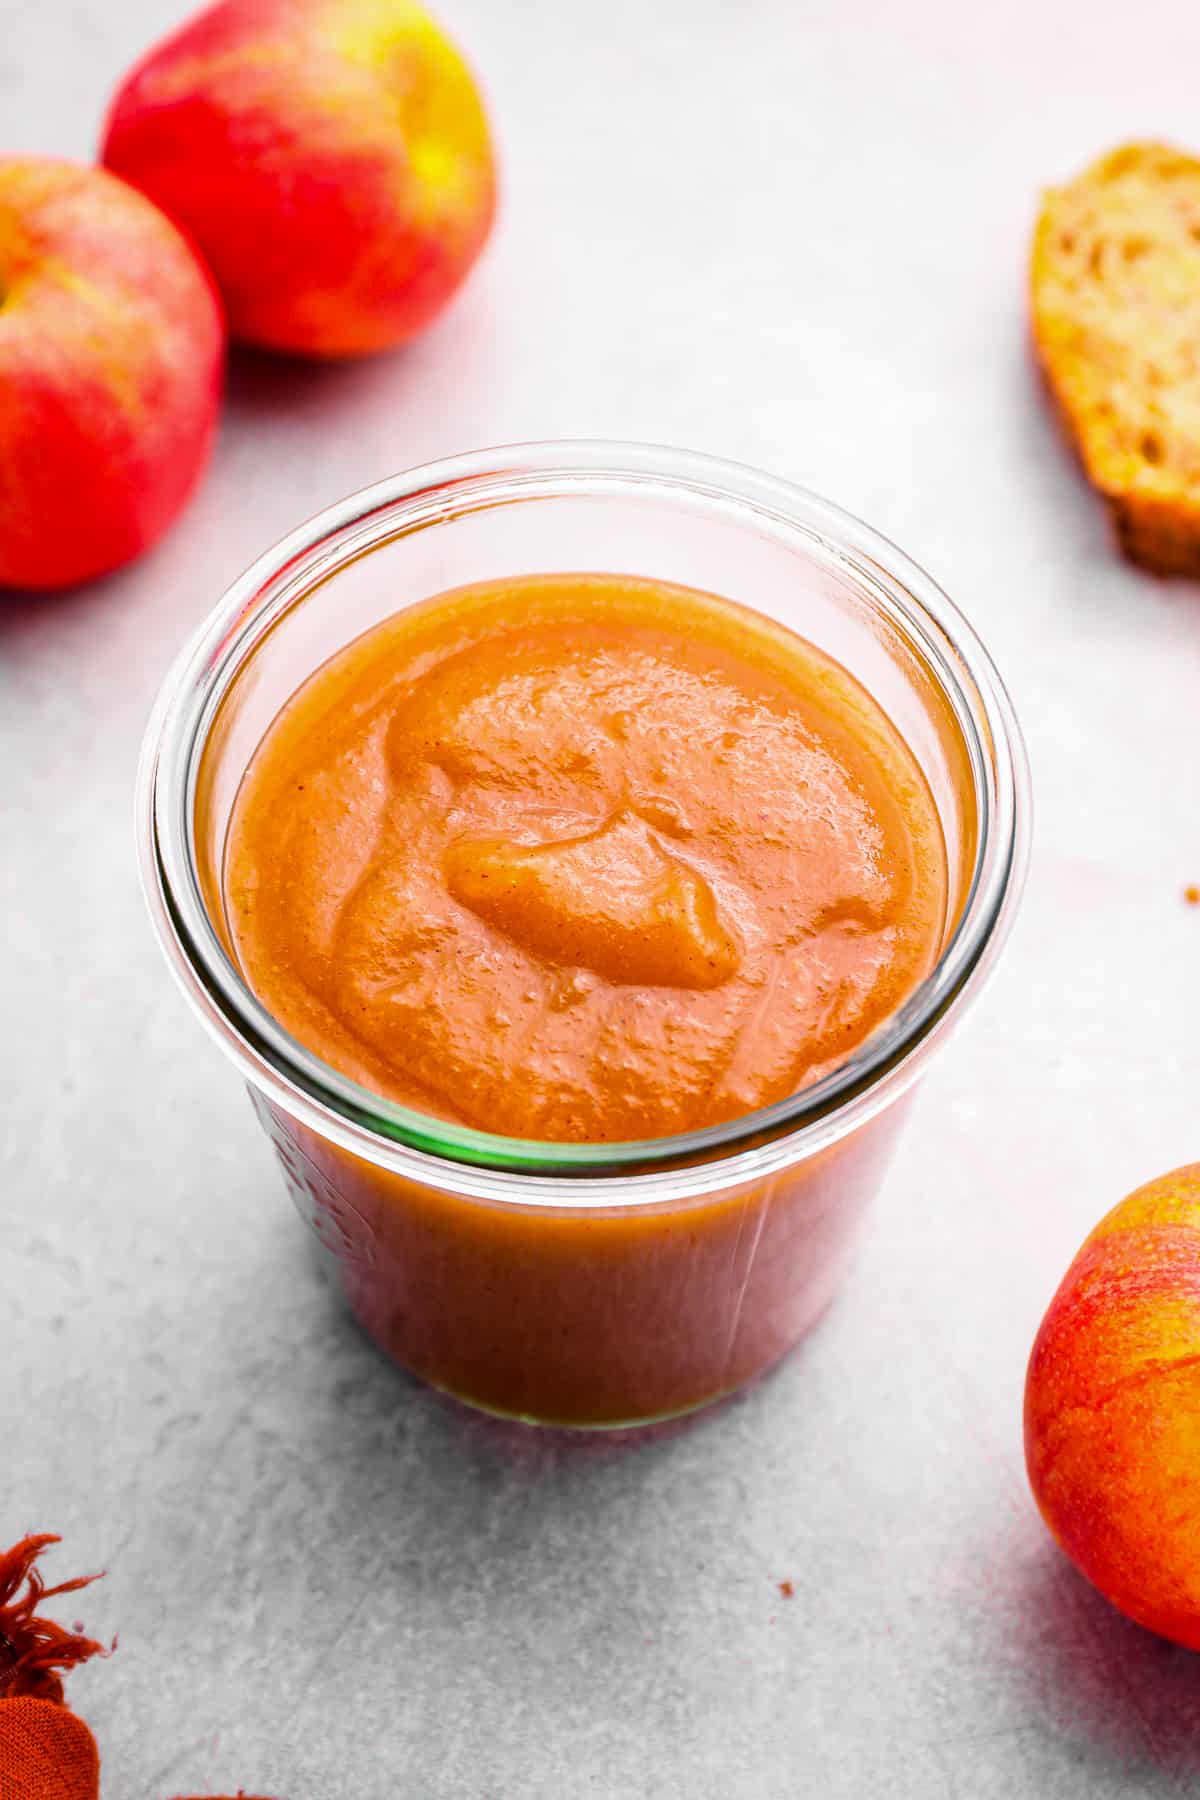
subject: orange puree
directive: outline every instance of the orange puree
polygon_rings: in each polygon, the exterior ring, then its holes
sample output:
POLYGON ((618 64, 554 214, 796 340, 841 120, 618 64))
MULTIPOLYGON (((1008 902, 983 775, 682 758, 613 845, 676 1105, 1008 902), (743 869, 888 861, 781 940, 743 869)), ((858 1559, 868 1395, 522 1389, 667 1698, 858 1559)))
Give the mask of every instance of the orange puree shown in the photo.
POLYGON ((841 667, 802 639, 749 610, 695 590, 613 575, 550 575, 477 585, 402 611, 349 646, 311 677, 273 722, 245 778, 232 821, 225 874, 229 929, 247 979, 278 1020, 325 1060, 384 1095, 441 1118, 517 1137, 593 1142, 664 1136, 729 1119, 784 1097, 838 1064, 906 998, 936 960, 947 914, 947 857, 935 805, 911 752, 880 708, 841 667))

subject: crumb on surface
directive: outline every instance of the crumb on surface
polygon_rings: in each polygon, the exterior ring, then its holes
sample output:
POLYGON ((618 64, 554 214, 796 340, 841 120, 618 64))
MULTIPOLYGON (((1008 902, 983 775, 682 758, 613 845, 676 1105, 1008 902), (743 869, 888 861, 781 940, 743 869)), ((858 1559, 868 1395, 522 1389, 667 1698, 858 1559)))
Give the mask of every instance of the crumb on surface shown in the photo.
POLYGON ((1195 906, 1200 905, 1200 885, 1194 884, 1190 884, 1184 888, 1184 900, 1189 905, 1195 906))
POLYGON ((790 1599, 794 1597, 794 1583, 790 1580, 783 1580, 778 1583, 779 1592, 784 1599, 790 1599))

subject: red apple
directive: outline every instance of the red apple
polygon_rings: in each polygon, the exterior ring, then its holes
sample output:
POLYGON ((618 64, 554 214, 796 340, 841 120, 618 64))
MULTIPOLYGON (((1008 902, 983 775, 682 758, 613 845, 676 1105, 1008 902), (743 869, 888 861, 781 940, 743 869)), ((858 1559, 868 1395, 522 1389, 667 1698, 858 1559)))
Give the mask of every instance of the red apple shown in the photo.
POLYGON ((156 48, 125 79, 112 104, 103 140, 103 162, 149 196, 195 240, 217 277, 234 337, 269 348, 319 356, 351 355, 398 344, 420 331, 461 284, 487 236, 494 210, 494 169, 486 118, 477 89, 460 55, 430 18, 407 0, 220 0, 156 48))
POLYGON ((1136 1190, 1103 1219, 1084 1244, 1050 1304, 1029 1362, 1025 1400, 1025 1442, 1030 1483, 1044 1519, 1060 1545, 1088 1579, 1129 1617, 1183 1645, 1200 1650, 1200 1164, 1187 1165, 1136 1190))
POLYGON ((224 337, 219 301, 208 274, 174 226, 142 196, 108 173, 42 157, 0 157, 0 586, 51 590, 74 584, 124 564, 155 541, 182 508, 208 458, 218 412, 224 337))

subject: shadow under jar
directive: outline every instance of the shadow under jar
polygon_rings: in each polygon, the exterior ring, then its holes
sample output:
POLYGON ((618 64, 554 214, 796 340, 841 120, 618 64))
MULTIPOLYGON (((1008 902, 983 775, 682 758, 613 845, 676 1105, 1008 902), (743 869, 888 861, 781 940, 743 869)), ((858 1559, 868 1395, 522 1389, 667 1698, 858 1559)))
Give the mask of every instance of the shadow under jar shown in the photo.
POLYGON ((1002 944, 1021 885, 1027 843, 1027 778, 1019 733, 997 672, 966 621, 928 577, 875 532, 817 497, 750 470, 682 452, 606 444, 548 444, 488 451, 413 470, 356 495, 300 528, 250 569, 206 621, 170 673, 150 724, 140 777, 139 826, 144 886, 162 945, 197 1013, 245 1077, 298 1209, 313 1227, 361 1324, 405 1368, 462 1400, 499 1414, 566 1427, 624 1426, 668 1418, 714 1401, 767 1369, 798 1341, 835 1293, 862 1213, 878 1186, 912 1085, 1002 944), (248 766, 280 710, 315 671, 363 633, 433 595, 471 584, 563 571, 626 574, 729 597, 794 631, 845 668, 884 710, 920 766, 942 823, 949 898, 936 964, 907 1000, 830 1073, 763 1109, 697 1131, 634 1142, 572 1143, 500 1137, 440 1120, 379 1096, 315 1056, 283 1028, 242 978, 222 886, 232 813, 248 766))

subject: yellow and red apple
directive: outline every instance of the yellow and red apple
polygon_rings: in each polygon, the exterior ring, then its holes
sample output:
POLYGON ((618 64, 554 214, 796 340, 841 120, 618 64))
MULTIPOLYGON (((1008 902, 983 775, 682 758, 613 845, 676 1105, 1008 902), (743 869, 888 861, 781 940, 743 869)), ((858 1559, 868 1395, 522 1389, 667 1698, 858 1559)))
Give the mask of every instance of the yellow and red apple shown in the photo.
POLYGON ((46 157, 0 157, 0 586, 34 589, 62 588, 114 569, 153 543, 181 509, 207 460, 218 415, 224 346, 220 304, 209 276, 176 228, 139 193, 108 173, 46 157))
POLYGON ((261 346, 319 357, 370 352, 405 341, 424 327, 462 282, 487 236, 494 210, 495 178, 488 128, 480 96, 462 57, 430 17, 406 0, 219 0, 141 60, 121 85, 109 113, 101 154, 108 167, 144 191, 195 240, 218 280, 234 337, 261 346))
POLYGON ((1043 1517, 1060 1545, 1088 1579, 1130 1618, 1181 1644, 1200 1649, 1200 1164, 1192 1164, 1139 1188, 1106 1216, 1083 1245, 1052 1301, 1033 1348, 1026 1382, 1025 1437, 1028 1475, 1043 1517))

